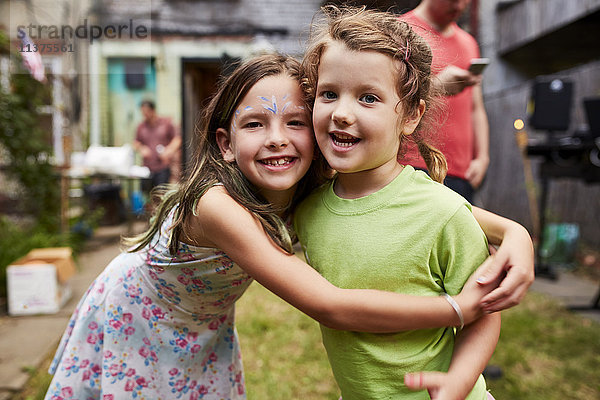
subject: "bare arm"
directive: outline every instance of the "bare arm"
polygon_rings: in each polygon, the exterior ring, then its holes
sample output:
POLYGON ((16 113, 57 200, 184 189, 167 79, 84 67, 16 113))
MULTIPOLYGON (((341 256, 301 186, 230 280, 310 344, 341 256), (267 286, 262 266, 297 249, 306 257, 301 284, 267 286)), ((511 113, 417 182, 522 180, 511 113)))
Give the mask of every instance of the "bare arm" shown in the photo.
POLYGON ((150 148, 144 144, 137 140, 134 140, 132 146, 133 147, 135 151, 139 152, 142 157, 145 158, 151 156, 152 152, 150 148))
POLYGON ((231 198, 222 187, 213 187, 198 202, 197 217, 185 225, 186 237, 195 244, 219 248, 250 275, 278 296, 323 324, 334 329, 355 330, 370 332, 388 332, 458 325, 459 321, 454 311, 445 299, 436 296, 426 297, 409 296, 395 293, 363 289, 350 290, 335 287, 308 265, 295 256, 286 254, 271 241, 258 221, 246 210, 231 198))
POLYGON ((179 149, 181 145, 182 141, 180 136, 178 135, 177 134, 167 146, 165 149, 165 153, 167 153, 170 159, 179 149))
POLYGON ((503 278, 498 287, 482 298, 482 304, 486 312, 494 312, 509 308, 520 303, 534 279, 534 253, 532 240, 526 229, 520 224, 477 207, 473 207, 473 214, 486 235, 490 243, 500 246, 495 254, 489 257, 478 269, 475 273, 478 282, 482 285, 488 285, 499 277, 503 278))
POLYGON ((499 337, 500 329, 500 313, 484 316, 472 324, 467 326, 457 335, 452 360, 448 372, 422 372, 405 375, 405 382, 408 387, 414 390, 420 390, 427 389, 432 400, 462 400, 469 394, 493 353, 499 337))
POLYGON ((462 385, 462 390, 458 394, 457 399, 462 399, 470 392, 479 376, 483 371, 490 359, 495 349, 499 338, 501 325, 501 317, 499 313, 487 315, 467 326, 457 334, 454 351, 448 374, 449 382, 460 382, 462 385))
POLYGON ((177 132, 175 127, 171 124, 170 128, 173 132, 173 138, 165 148, 164 152, 161 154, 161 158, 166 162, 169 162, 179 150, 182 142, 181 136, 177 132))
POLYGON ((489 163, 489 125, 484 105, 481 84, 473 86, 472 93, 473 100, 472 119, 473 128, 475 143, 475 157, 471 162, 465 174, 466 178, 475 189, 480 186, 486 173, 489 163))

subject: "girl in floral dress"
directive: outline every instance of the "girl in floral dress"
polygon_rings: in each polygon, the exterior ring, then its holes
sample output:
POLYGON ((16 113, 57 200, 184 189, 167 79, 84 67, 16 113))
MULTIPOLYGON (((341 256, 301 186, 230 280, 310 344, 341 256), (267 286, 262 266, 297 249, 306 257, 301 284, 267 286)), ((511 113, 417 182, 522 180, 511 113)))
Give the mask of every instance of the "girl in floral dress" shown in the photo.
MULTIPOLYGON (((205 112, 189 178, 179 186, 161 191, 161 199, 148 231, 131 241, 131 248, 114 259, 91 285, 73 314, 50 369, 54 377, 45 399, 245 399, 245 391, 240 351, 234 324, 234 304, 254 278, 285 300, 325 325, 337 329, 385 332, 422 328, 460 325, 459 318, 447 301, 439 297, 418 297, 372 290, 343 290, 332 285, 309 266, 293 255, 293 236, 289 227, 290 209, 325 179, 327 171, 321 158, 316 155, 310 119, 299 84, 300 70, 298 61, 279 55, 265 55, 247 61, 224 80, 205 112)), ((488 264, 485 273, 489 278, 496 275, 515 258, 527 258, 527 248, 515 223, 486 215, 481 220, 490 230, 493 241, 508 243, 512 250, 508 253, 504 244, 498 252, 505 255, 488 264)), ((467 324, 483 313, 482 301, 494 285, 482 285, 473 278, 456 298, 467 324)), ((512 267, 499 295, 487 295, 496 304, 510 304, 530 283, 527 278, 533 263, 524 262, 512 267)))

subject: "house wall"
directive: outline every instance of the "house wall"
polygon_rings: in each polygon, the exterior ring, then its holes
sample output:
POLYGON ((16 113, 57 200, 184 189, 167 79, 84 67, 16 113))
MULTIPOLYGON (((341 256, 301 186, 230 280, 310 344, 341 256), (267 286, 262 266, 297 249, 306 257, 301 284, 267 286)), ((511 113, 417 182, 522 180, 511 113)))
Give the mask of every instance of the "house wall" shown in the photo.
MULTIPOLYGON (((106 64, 109 58, 127 58, 154 59, 156 71, 156 86, 154 96, 157 110, 160 116, 171 118, 175 125, 181 125, 182 106, 181 59, 185 57, 194 58, 220 59, 225 53, 233 57, 246 57, 256 50, 251 38, 237 39, 202 38, 198 39, 181 37, 179 38, 168 38, 158 41, 143 43, 120 41, 107 41, 97 44, 98 60, 93 62, 97 65, 98 72, 92 74, 92 78, 96 80, 98 85, 98 95, 93 102, 98 114, 92 125, 91 142, 104 145, 120 145, 131 142, 134 132, 126 132, 116 126, 109 133, 112 108, 118 106, 109 101, 107 85, 108 81, 106 64)), ((135 126, 141 122, 142 117, 136 104, 136 112, 133 117, 135 126)))
MULTIPOLYGON (((530 136, 540 136, 546 133, 536 131, 527 125, 527 104, 536 70, 544 70, 544 65, 529 65, 527 74, 517 64, 507 61, 503 54, 509 50, 533 43, 535 50, 535 41, 561 27, 599 9, 600 0, 586 0, 567 2, 555 0, 540 1, 536 0, 523 0, 515 2, 515 16, 511 19, 504 15, 502 27, 498 25, 498 1, 480 1, 480 34, 479 39, 483 56, 491 58, 492 62, 484 74, 484 100, 490 123, 490 167, 484 184, 479 193, 480 204, 489 210, 519 221, 532 231, 533 223, 527 199, 524 164, 516 143, 513 122, 517 117, 526 120, 526 129, 530 136)), ((592 245, 600 246, 600 184, 588 185, 579 180, 567 179, 557 179, 551 181, 548 199, 547 214, 548 222, 577 223, 580 227, 582 241, 592 245)), ((585 96, 600 95, 600 60, 596 59, 558 71, 547 76, 566 78, 574 81, 574 92, 571 124, 572 130, 586 123, 581 101, 585 96)), ((539 159, 533 157, 531 161, 535 180, 534 189, 540 190, 538 174, 539 159)), ((569 49, 558 43, 555 49, 556 58, 565 57, 569 49)))
MULTIPOLYGON (((106 59, 113 57, 131 57, 154 58, 156 67, 156 89, 155 98, 158 113, 162 116, 170 117, 176 125, 181 126, 182 106, 182 58, 191 58, 220 60, 225 56, 244 58, 265 50, 274 50, 294 55, 301 55, 310 22, 321 2, 313 0, 275 0, 177 1, 136 1, 128 0, 118 1, 106 0, 97 16, 98 21, 114 23, 125 21, 135 16, 137 24, 146 26, 152 32, 146 40, 105 40, 94 45, 91 63, 97 64, 97 72, 90 73, 96 81, 92 86, 98 87, 91 94, 92 102, 91 143, 105 144, 109 141, 119 144, 128 142, 132 133, 113 131, 112 141, 107 123, 110 119, 111 104, 107 103, 106 88, 106 59)), ((141 122, 141 113, 135 113, 135 123, 141 122)))
POLYGON ((272 44, 274 48, 282 52, 295 55, 301 54, 303 46, 308 30, 310 22, 322 2, 318 0, 241 0, 182 2, 163 1, 155 2, 156 17, 152 21, 154 28, 192 34, 196 36, 209 35, 214 32, 227 33, 234 33, 243 31, 250 32, 254 31, 272 44))

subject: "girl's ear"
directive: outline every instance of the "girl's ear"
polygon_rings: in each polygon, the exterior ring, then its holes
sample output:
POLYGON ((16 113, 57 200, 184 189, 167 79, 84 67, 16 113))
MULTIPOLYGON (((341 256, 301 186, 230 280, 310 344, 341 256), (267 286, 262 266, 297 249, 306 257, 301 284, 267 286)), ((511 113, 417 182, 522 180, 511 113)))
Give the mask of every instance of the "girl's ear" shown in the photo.
POLYGON ((222 128, 218 128, 216 132, 216 140, 224 160, 227 162, 231 163, 235 161, 235 157, 231 144, 230 136, 228 131, 222 128))
POLYGON ((402 135, 408 135, 412 134, 418 125, 424 113, 426 108, 426 104, 424 100, 420 100, 419 106, 412 115, 407 116, 404 124, 402 130, 402 135))

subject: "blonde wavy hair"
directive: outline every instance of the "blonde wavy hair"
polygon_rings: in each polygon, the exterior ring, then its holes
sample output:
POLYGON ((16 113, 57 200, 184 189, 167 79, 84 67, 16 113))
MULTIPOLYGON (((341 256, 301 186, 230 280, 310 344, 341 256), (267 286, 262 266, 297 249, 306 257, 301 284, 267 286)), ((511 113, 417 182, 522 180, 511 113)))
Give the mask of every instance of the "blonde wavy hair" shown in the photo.
POLYGON ((314 104, 321 56, 331 43, 336 42, 343 43, 350 51, 374 51, 391 57, 398 68, 396 76, 396 89, 402 106, 408 115, 415 115, 422 99, 426 105, 426 110, 418 126, 410 136, 402 135, 398 157, 401 158, 407 150, 407 140, 415 143, 428 168, 431 178, 439 182, 444 180, 447 170, 447 164, 444 155, 432 144, 433 128, 438 125, 438 118, 442 109, 441 93, 432 86, 433 75, 431 69, 433 56, 430 47, 422 37, 415 33, 411 27, 392 13, 347 6, 342 7, 326 6, 321 8, 321 16, 312 22, 307 51, 303 60, 304 77, 303 86, 308 98, 307 104, 314 104))

